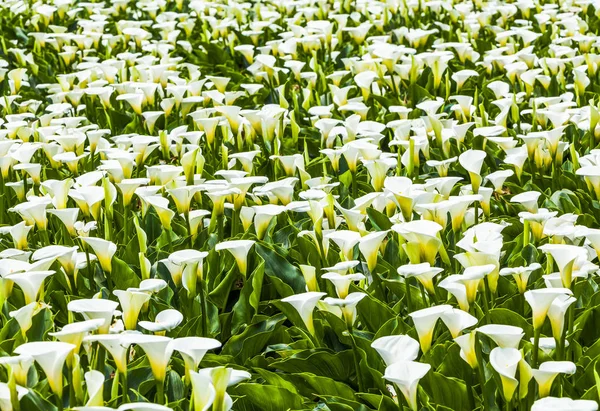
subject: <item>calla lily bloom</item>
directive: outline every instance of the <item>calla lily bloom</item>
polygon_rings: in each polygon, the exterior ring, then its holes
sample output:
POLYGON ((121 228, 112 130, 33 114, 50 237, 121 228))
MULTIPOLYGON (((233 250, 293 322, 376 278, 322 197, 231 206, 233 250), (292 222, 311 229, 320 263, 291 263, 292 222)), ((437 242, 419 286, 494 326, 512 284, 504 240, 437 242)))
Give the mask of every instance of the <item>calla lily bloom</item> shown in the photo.
POLYGON ((472 188, 474 193, 477 194, 482 181, 481 170, 483 162, 486 157, 486 152, 479 150, 472 150, 472 149, 465 152, 460 155, 458 160, 461 165, 469 174, 471 181, 472 188))
POLYGON ((27 385, 27 376, 30 368, 34 362, 34 357, 25 354, 23 355, 0 357, 0 364, 9 370, 18 385, 25 386, 27 385))
POLYGON ((43 287, 43 283, 45 279, 54 274, 54 271, 30 271, 22 273, 7 275, 5 278, 12 281, 20 287, 24 295, 25 303, 29 304, 36 301, 41 288, 43 287))
POLYGON ((433 337, 433 333, 438 320, 446 312, 452 309, 452 306, 448 305, 441 305, 437 306, 434 306, 410 313, 412 319, 419 338, 420 346, 424 354, 430 349, 433 337))
MULTIPOLYGON (((0 383, 0 409, 8 411, 13 411, 13 406, 11 402, 12 396, 11 391, 11 387, 6 383, 0 383)), ((20 402, 22 398, 29 393, 28 389, 22 386, 18 385, 14 388, 16 388, 16 396, 17 394, 16 400, 20 402)))
MULTIPOLYGON (((191 370, 190 376, 192 387, 192 391, 194 411, 208 411, 215 401, 216 395, 216 390, 212 382, 211 376, 204 373, 201 374, 191 370)), ((223 405, 226 409, 231 406, 232 401, 227 401, 226 397, 223 405)))
POLYGON ((101 372, 94 370, 89 371, 85 374, 85 378, 88 394, 88 400, 86 403, 87 407, 103 406, 104 402, 103 397, 103 390, 105 378, 101 372))
POLYGON ((476 352, 476 330, 471 332, 454 338, 454 341, 459 345, 460 349, 460 354, 461 358, 465 361, 475 370, 478 366, 478 362, 476 352))
POLYGON ((411 409, 414 411, 418 411, 417 394, 418 386, 420 379, 424 377, 431 368, 431 365, 412 361, 395 362, 386 368, 384 376, 385 379, 396 384, 401 391, 408 403, 411 409))
POLYGON ((344 298, 334 298, 328 297, 323 300, 324 303, 333 307, 339 307, 341 310, 342 316, 348 326, 352 326, 356 320, 357 314, 357 305, 367 294, 360 292, 354 292, 349 294, 344 298))
POLYGON ((104 272, 110 274, 112 271, 112 259, 117 250, 117 245, 110 241, 94 237, 80 237, 81 240, 92 248, 97 257, 100 264, 104 272))
POLYGON ((167 309, 157 314, 155 321, 139 321, 139 326, 158 335, 164 335, 165 332, 173 329, 177 327, 183 320, 183 316, 178 310, 172 309, 167 309))
POLYGON ((246 277, 247 269, 247 260, 248 254, 255 242, 251 240, 232 240, 219 243, 214 247, 216 251, 228 250, 234 258, 237 264, 239 270, 242 275, 246 277))
POLYGON ((576 365, 569 361, 548 361, 541 364, 538 370, 532 370, 533 376, 538 384, 539 394, 540 397, 547 397, 550 393, 553 382, 558 375, 559 374, 564 374, 571 375, 575 373, 577 369, 576 365))
POLYGON ((505 348, 495 347, 490 354, 490 364, 499 375, 502 382, 503 394, 505 401, 510 402, 519 383, 515 377, 516 371, 520 361, 522 360, 522 355, 520 351, 514 348, 505 348))
POLYGON ((144 351, 150 364, 154 378, 160 383, 165 380, 167 367, 172 354, 171 338, 163 336, 140 334, 130 333, 132 334, 124 334, 123 339, 128 343, 140 346, 144 351))
POLYGON ((128 334, 125 333, 121 334, 98 334, 85 337, 84 341, 89 342, 99 342, 111 355, 119 372, 123 374, 127 372, 127 361, 129 348, 132 343, 130 339, 124 337, 128 334))
POLYGON ((310 334, 314 335, 315 331, 313 321, 313 312, 319 300, 327 294, 323 292, 305 292, 307 293, 296 294, 283 299, 280 301, 288 303, 294 307, 302 319, 310 334))
POLYGON ((64 326, 59 332, 48 333, 60 341, 71 344, 75 346, 73 353, 77 354, 85 336, 89 333, 96 330, 104 324, 104 319, 91 319, 85 321, 68 324, 64 326))
POLYGON ((18 346, 15 350, 15 354, 26 355, 33 357, 43 370, 46 375, 51 390, 60 398, 62 398, 63 390, 63 368, 66 358, 76 347, 72 344, 61 342, 31 342, 18 346))
POLYGON ((371 343, 371 347, 377 351, 382 358, 385 364, 388 366, 398 362, 413 361, 417 359, 420 347, 419 343, 408 335, 395 335, 391 336, 381 337, 371 343))
POLYGON ((564 288, 570 288, 573 277, 574 266, 577 259, 580 258, 587 260, 587 251, 582 247, 574 246, 563 244, 546 244, 538 248, 545 253, 547 253, 551 255, 558 267, 564 288))
POLYGON ((478 319, 467 312, 454 308, 449 310, 444 311, 440 317, 444 323, 448 328, 451 334, 453 339, 457 338, 463 330, 477 324, 478 319))
POLYGON ((560 296, 571 295, 572 291, 567 288, 547 288, 543 289, 539 289, 527 291, 524 295, 526 300, 532 309, 533 326, 536 330, 541 328, 545 320, 551 305, 556 298, 560 296))
POLYGON ((402 246, 408 255, 412 264, 418 264, 424 262, 428 262, 432 267, 435 263, 435 259, 442 244, 441 240, 437 236, 439 231, 443 229, 441 225, 432 221, 423 220, 397 224, 392 226, 392 230, 396 232, 407 241, 402 246))
POLYGON ((435 277, 439 274, 445 270, 441 269, 443 268, 433 267, 428 263, 422 263, 418 264, 409 264, 401 266, 397 269, 398 274, 406 278, 415 277, 423 286, 429 294, 435 294, 435 290, 433 281, 435 277))
POLYGON ((186 369, 186 375, 189 379, 190 372, 196 372, 199 364, 206 353, 211 350, 221 347, 221 343, 217 340, 211 338, 197 337, 183 337, 172 340, 171 345, 171 349, 178 351, 181 355, 184 361, 186 369))
POLYGON ((83 299, 79 300, 74 300, 68 303, 67 307, 70 312, 81 313, 86 320, 99 319, 103 319, 103 324, 99 326, 98 331, 101 334, 107 334, 111 324, 114 313, 118 306, 118 303, 114 301, 101 299, 83 299))
POLYGON ((112 292, 119 300, 123 313, 123 321, 127 330, 135 330, 136 328, 139 314, 144 304, 150 300, 151 295, 145 292, 133 291, 116 290, 112 292))
POLYGON ((497 324, 487 324, 476 329, 476 331, 486 335, 494 341, 500 348, 518 348, 521 340, 525 333, 522 328, 514 326, 497 324))
POLYGON ((348 295, 350 286, 353 282, 357 281, 361 281, 365 279, 364 275, 359 273, 342 275, 334 272, 330 272, 322 275, 321 277, 330 281, 334 284, 338 298, 344 298, 348 295))
POLYGON ((194 387, 194 392, 198 392, 202 389, 207 389, 207 386, 202 387, 198 386, 198 383, 205 383, 210 381, 213 387, 215 392, 211 410, 218 411, 228 411, 234 402, 226 392, 227 387, 238 384, 238 383, 251 377, 250 373, 247 372, 224 367, 216 367, 214 368, 207 368, 203 369, 198 372, 203 378, 200 379, 195 377, 193 372, 192 375, 192 384, 197 384, 194 387))
POLYGON ((545 397, 535 401, 530 411, 598 411, 598 403, 593 400, 575 400, 565 397, 561 398, 549 397, 545 397))
POLYGON ((364 258, 367 263, 368 268, 370 272, 373 272, 377 264, 377 255, 380 247, 384 239, 386 238, 388 231, 381 231, 377 232, 374 232, 362 237, 359 241, 359 249, 364 258))
POLYGON ((531 273, 541 268, 541 265, 538 263, 533 263, 526 267, 520 267, 508 268, 510 267, 502 268, 499 272, 501 276, 505 276, 512 275, 515 280, 520 294, 526 293, 528 280, 531 273))
POLYGON ((558 341, 562 340, 565 322, 565 315, 568 309, 572 304, 577 302, 577 299, 571 296, 567 295, 558 295, 553 301, 548 310, 547 315, 550 321, 553 335, 555 340, 558 341))

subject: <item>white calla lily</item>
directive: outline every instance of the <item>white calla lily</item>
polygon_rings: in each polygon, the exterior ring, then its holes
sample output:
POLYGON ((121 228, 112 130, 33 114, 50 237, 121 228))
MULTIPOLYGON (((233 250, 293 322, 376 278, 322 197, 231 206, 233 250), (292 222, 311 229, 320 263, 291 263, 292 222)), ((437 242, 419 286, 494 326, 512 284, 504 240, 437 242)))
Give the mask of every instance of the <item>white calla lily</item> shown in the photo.
POLYGON ((386 368, 384 376, 385 379, 394 383, 398 386, 409 405, 413 411, 417 411, 418 407, 417 396, 417 391, 419 382, 427 373, 431 369, 431 365, 412 361, 395 362, 386 368))

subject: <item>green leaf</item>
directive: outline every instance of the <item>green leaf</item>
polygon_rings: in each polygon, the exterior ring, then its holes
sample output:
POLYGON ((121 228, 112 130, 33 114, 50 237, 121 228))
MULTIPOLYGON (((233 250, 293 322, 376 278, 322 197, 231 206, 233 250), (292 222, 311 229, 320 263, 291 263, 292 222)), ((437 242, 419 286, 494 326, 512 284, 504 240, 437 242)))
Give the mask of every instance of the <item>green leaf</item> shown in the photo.
POLYGON ((267 385, 251 383, 242 383, 233 387, 228 390, 232 396, 239 396, 235 402, 234 409, 241 411, 277 411, 298 410, 305 409, 303 406, 303 400, 301 396, 284 388, 271 385, 267 385))
POLYGON ((255 244, 256 251, 263 259, 265 263, 265 274, 270 277, 275 277, 279 279, 291 288, 296 293, 300 293, 304 291, 306 285, 303 277, 299 270, 295 267, 282 256, 272 248, 261 242, 255 244))
POLYGON ((124 290, 131 287, 138 287, 141 280, 135 272, 128 264, 121 260, 113 256, 112 263, 112 268, 111 279, 116 289, 122 289, 124 290))
POLYGON ((325 377, 338 381, 348 382, 354 373, 352 350, 348 350, 337 353, 323 350, 305 350, 295 354, 288 358, 271 363, 269 368, 291 373, 301 373, 306 372, 325 377))
POLYGON ((261 352, 269 340, 275 329, 281 325, 286 318, 283 314, 280 313, 264 321, 250 325, 240 334, 232 336, 223 347, 222 353, 226 355, 232 355, 239 364, 243 364, 249 358, 261 352))
POLYGON ((525 332, 527 336, 533 336, 533 328, 522 316, 515 312, 502 308, 494 308, 488 312, 490 323, 497 324, 511 325, 521 327, 525 332))
POLYGON ((469 403, 466 384, 462 381, 458 379, 445 376, 437 372, 429 372, 422 381, 423 387, 430 396, 430 400, 439 405, 445 406, 455 411, 470 411, 474 408, 469 403))

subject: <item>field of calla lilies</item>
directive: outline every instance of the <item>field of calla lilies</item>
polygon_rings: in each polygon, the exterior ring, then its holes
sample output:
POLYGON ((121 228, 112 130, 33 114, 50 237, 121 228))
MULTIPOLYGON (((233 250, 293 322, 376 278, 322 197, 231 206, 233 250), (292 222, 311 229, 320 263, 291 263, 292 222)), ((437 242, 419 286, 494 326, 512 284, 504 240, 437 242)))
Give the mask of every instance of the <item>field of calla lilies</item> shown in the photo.
POLYGON ((147 411, 419 411, 597 410, 600 397, 600 141, 600 2, 596 0, 109 0, 0 0, 0 411, 120 410, 147 411))

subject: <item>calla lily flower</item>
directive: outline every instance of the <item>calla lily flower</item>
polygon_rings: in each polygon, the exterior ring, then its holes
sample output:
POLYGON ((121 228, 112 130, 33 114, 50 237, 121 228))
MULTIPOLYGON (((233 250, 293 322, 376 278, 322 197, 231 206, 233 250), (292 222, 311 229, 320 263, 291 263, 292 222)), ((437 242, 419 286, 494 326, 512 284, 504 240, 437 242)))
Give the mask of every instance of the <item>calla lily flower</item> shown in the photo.
MULTIPOLYGON (((0 409, 8 411, 13 411, 13 406, 11 402, 11 388, 8 384, 4 383, 0 383, 0 409)), ((19 385, 16 386, 17 401, 21 401, 22 398, 29 393, 29 390, 19 385)))
POLYGON ((590 400, 574 400, 565 397, 561 398, 549 397, 545 397, 535 401, 530 411, 598 411, 598 405, 596 401, 590 400))
POLYGON ((150 300, 151 295, 145 292, 133 291, 116 290, 112 292, 119 300, 121 307, 123 310, 123 321, 127 330, 135 330, 137 325, 138 316, 144 304, 150 300))
POLYGON ((139 321, 139 326, 158 335, 164 335, 165 331, 170 331, 178 326, 183 320, 183 316, 178 310, 172 309, 168 309, 158 313, 154 322, 148 321, 139 321))
POLYGON ((338 298, 334 298, 328 297, 323 300, 324 303, 333 307, 339 307, 341 310, 342 316, 348 326, 352 326, 356 320, 357 312, 357 305, 367 294, 360 292, 354 292, 347 295, 344 299, 338 298))
POLYGON ((5 278, 12 281, 20 287, 24 295, 25 303, 29 304, 36 301, 41 288, 43 287, 43 283, 45 279, 54 274, 54 271, 30 271, 22 273, 7 275, 5 278))
POLYGON ((343 275, 334 272, 330 272, 322 275, 321 277, 330 281, 334 284, 338 298, 344 298, 348 295, 350 286, 353 282, 357 281, 361 281, 365 279, 364 275, 359 273, 355 274, 349 274, 343 275))
POLYGON ((27 378, 30 367, 34 364, 34 357, 25 354, 23 355, 0 357, 0 364, 9 370, 18 385, 27 386, 27 378))
POLYGON ((476 331, 486 335, 490 338, 501 348, 518 348, 521 340, 525 333, 522 328, 508 325, 492 324, 487 324, 476 329, 476 331))
POLYGON ((547 253, 551 255, 558 267, 564 288, 570 288, 573 280, 573 275, 574 265, 577 259, 580 258, 587 260, 587 251, 582 247, 574 246, 563 244, 546 244, 538 248, 545 253, 547 253))
POLYGON ((553 301, 548 310, 547 315, 550 321, 553 335, 556 341, 560 341, 563 335, 565 319, 565 315, 569 307, 574 303, 576 303, 577 299, 571 296, 565 295, 558 295, 553 301))
POLYGON ((361 236, 359 233, 353 231, 347 230, 338 230, 325 235, 326 238, 330 240, 335 242, 340 249, 342 255, 346 261, 354 260, 354 249, 355 245, 359 243, 361 236))
POLYGON ((454 341, 459 345, 460 349, 460 354, 461 358, 469 364, 473 369, 477 369, 479 363, 478 362, 476 352, 476 330, 471 332, 454 338, 454 341))
POLYGON ((198 392, 201 389, 207 389, 207 386, 199 387, 198 383, 205 383, 210 381, 214 389, 215 393, 211 410, 218 411, 228 411, 234 402, 226 392, 227 387, 235 385, 244 380, 251 378, 251 374, 247 372, 224 367, 216 367, 214 368, 207 368, 203 369, 198 372, 203 378, 201 379, 194 377, 194 373, 192 373, 192 383, 197 385, 194 388, 194 392, 198 392))
POLYGON ((63 368, 66 358, 76 348, 72 344, 61 342, 31 342, 18 346, 15 350, 15 354, 26 355, 33 357, 43 370, 46 375, 50 387, 55 394, 62 399, 63 387, 63 368))
POLYGON ((98 334, 85 337, 84 341, 89 342, 99 342, 112 356, 118 371, 123 374, 127 372, 127 360, 129 348, 133 341, 124 337, 128 334, 124 333, 125 334, 98 334))
POLYGON ((73 353, 77 354, 85 336, 89 333, 96 330, 104 324, 105 319, 91 319, 85 321, 68 324, 64 326, 59 332, 48 333, 60 341, 71 344, 75 346, 73 353))
POLYGON ((420 345, 423 353, 427 353, 431 346, 435 326, 444 313, 452 309, 451 305, 440 305, 438 306, 434 306, 410 313, 412 319, 419 338, 420 345))
POLYGON ((140 346, 144 351, 150 364, 154 378, 161 383, 165 380, 167 367, 172 354, 171 338, 163 336, 140 334, 131 333, 123 335, 123 339, 129 344, 134 344, 140 346))
POLYGON ((117 250, 117 245, 110 241, 94 237, 80 237, 81 240, 92 248, 97 257, 100 264, 104 272, 110 274, 112 271, 112 259, 117 250))
POLYGON ((468 328, 474 325, 478 322, 477 318, 466 312, 458 309, 452 308, 454 309, 447 310, 442 313, 440 317, 444 323, 448 328, 451 334, 453 339, 456 339, 464 329, 468 328))
POLYGON ((70 312, 81 313, 86 320, 100 319, 104 321, 98 328, 98 332, 101 334, 107 334, 111 324, 114 313, 118 306, 118 303, 110 300, 98 299, 83 299, 79 300, 74 300, 68 303, 67 307, 70 312))
POLYGON ((368 268, 370 272, 373 272, 377 264, 377 255, 380 247, 384 239, 386 238, 388 231, 381 231, 377 232, 374 232, 362 237, 359 241, 359 249, 364 258, 367 263, 368 268))
POLYGON ((572 291, 567 288, 547 288, 543 289, 539 289, 527 291, 524 295, 525 299, 532 308, 533 326, 536 330, 541 328, 545 320, 551 305, 556 298, 560 296, 571 295, 572 291))
POLYGON ((315 331, 313 321, 313 312, 319 300, 327 294, 323 292, 307 292, 305 293, 292 295, 281 300, 283 302, 288 303, 294 307, 302 319, 310 334, 314 335, 315 331))
POLYGON ((474 193, 477 194, 482 181, 481 170, 483 162, 486 157, 486 152, 479 150, 472 150, 472 149, 465 152, 460 155, 458 160, 461 165, 469 174, 471 181, 472 188, 474 193))
POLYGON ((183 337, 172 340, 171 345, 171 349, 179 352, 183 358, 186 368, 186 375, 189 379, 190 372, 196 372, 199 364, 206 353, 211 350, 221 347, 221 343, 217 340, 211 338, 197 337, 183 337))
POLYGON ((441 269, 443 268, 433 267, 428 263, 422 263, 418 264, 409 264, 398 267, 397 271, 399 275, 408 278, 415 277, 423 286, 429 294, 435 294, 435 290, 433 281, 435 277, 439 274, 445 270, 441 269))
POLYGON ((228 250, 233 256, 237 264, 239 270, 242 275, 246 277, 247 269, 247 260, 248 254, 255 242, 251 240, 232 240, 219 243, 214 247, 216 251, 228 250))
POLYGON ((43 308, 43 304, 36 302, 32 302, 16 310, 9 312, 9 316, 17 321, 21 330, 22 335, 25 337, 28 330, 32 327, 33 323, 33 317, 43 308))
POLYGON ((377 351, 382 358, 385 364, 388 366, 398 362, 413 361, 417 359, 420 347, 419 343, 408 335, 395 335, 391 336, 381 337, 371 343, 371 347, 377 351))
POLYGON ((538 384, 539 394, 540 397, 547 397, 550 393, 553 382, 558 375, 559 374, 564 374, 571 375, 575 373, 577 369, 576 365, 569 361, 548 361, 541 364, 538 370, 532 370, 533 377, 538 384))
MULTIPOLYGON (((194 411, 208 411, 215 401, 216 395, 216 390, 213 385, 211 376, 204 373, 201 374, 197 372, 193 371, 190 374, 190 380, 191 378, 194 411)), ((231 405, 222 404, 226 407, 231 405)))
POLYGON ((86 407, 103 406, 104 402, 103 397, 103 389, 105 378, 101 372, 94 370, 89 371, 85 374, 85 378, 88 394, 88 400, 86 403, 86 407))
POLYGON ((418 264, 423 262, 427 262, 433 266, 435 262, 435 259, 442 244, 441 240, 437 237, 438 233, 444 228, 437 223, 432 221, 423 220, 397 224, 392 226, 392 230, 396 232, 407 241, 402 246, 408 255, 412 264, 418 264))
POLYGON ((520 351, 514 348, 505 348, 495 347, 490 354, 490 364, 499 375, 502 382, 503 394, 505 401, 510 402, 519 383, 515 377, 516 371, 520 361, 522 360, 522 355, 520 351))
POLYGON ((526 293, 528 280, 531 273, 541 268, 541 265, 538 263, 533 263, 526 267, 503 268, 499 271, 501 276, 505 276, 512 275, 515 280, 520 294, 526 293))
POLYGON ((418 407, 417 398, 417 390, 420 379, 424 377, 431 368, 431 365, 412 361, 395 362, 386 368, 384 376, 385 379, 394 383, 398 386, 408 403, 410 407, 413 411, 417 411, 418 407))
POLYGON ((317 280, 316 271, 315 267, 308 265, 304 265, 302 263, 299 267, 302 274, 304 278, 306 285, 306 291, 310 291, 314 292, 319 291, 319 288, 317 280))

